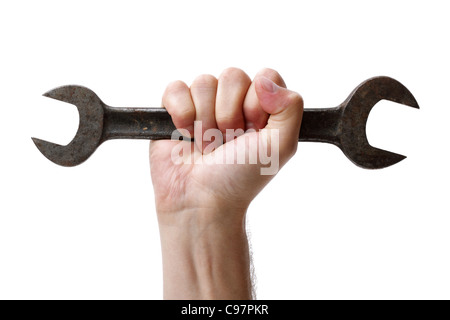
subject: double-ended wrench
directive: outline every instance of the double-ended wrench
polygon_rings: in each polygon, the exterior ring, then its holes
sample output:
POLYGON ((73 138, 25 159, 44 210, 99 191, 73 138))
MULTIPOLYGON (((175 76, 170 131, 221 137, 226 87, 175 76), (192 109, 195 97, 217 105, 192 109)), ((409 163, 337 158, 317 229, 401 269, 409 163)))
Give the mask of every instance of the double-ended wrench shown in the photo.
MULTIPOLYGON (((73 140, 68 145, 63 146, 36 138, 32 138, 37 147, 45 157, 57 164, 64 166, 75 166, 82 163, 90 157, 100 144, 111 139, 149 139, 153 140, 170 139, 175 128, 170 116, 164 108, 116 108, 108 106, 91 90, 81 86, 69 85, 56 88, 47 92, 44 96, 72 104, 78 108, 79 114, 79 128, 73 140)), ((303 118, 298 141, 321 142, 335 144, 355 165, 368 169, 375 169, 388 167, 406 158, 405 156, 379 149, 369 145, 366 134, 366 125, 369 114, 374 105, 381 100, 388 100, 415 108, 419 108, 417 102, 408 89, 399 82, 389 77, 380 76, 366 80, 353 90, 346 100, 335 108, 317 109, 304 109, 303 118)))

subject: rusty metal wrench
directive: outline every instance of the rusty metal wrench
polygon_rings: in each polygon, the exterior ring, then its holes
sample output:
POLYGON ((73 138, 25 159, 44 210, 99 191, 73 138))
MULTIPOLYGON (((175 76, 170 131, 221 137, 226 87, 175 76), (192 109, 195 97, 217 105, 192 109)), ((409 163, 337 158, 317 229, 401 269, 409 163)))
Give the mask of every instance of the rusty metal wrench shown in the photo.
MULTIPOLYGON (((105 105, 94 92, 87 88, 73 85, 56 88, 47 92, 44 96, 76 105, 79 112, 79 127, 75 137, 68 145, 63 146, 32 137, 37 147, 45 157, 57 164, 64 166, 74 166, 80 164, 90 157, 100 144, 107 140, 114 139, 149 139, 153 140, 170 139, 175 128, 170 116, 164 108, 115 108, 105 105)), ((389 77, 375 77, 365 81, 353 90, 346 100, 337 107, 324 109, 305 109, 298 141, 325 142, 337 145, 353 163, 363 168, 370 169, 384 168, 403 160, 405 156, 375 148, 369 145, 366 134, 366 125, 369 113, 375 104, 381 100, 389 100, 415 108, 419 108, 415 99, 408 89, 399 82, 389 77)))

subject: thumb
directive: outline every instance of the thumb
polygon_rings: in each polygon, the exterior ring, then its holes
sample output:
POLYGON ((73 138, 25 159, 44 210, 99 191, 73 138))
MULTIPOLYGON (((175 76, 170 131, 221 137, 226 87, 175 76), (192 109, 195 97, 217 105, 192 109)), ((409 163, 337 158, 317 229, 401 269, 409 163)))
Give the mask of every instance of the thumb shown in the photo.
POLYGON ((299 94, 279 86, 269 79, 260 75, 255 80, 255 89, 261 108, 270 115, 265 129, 275 129, 279 130, 279 137, 280 157, 284 154, 287 159, 291 157, 295 152, 297 148, 299 134, 303 111, 303 99, 299 94))

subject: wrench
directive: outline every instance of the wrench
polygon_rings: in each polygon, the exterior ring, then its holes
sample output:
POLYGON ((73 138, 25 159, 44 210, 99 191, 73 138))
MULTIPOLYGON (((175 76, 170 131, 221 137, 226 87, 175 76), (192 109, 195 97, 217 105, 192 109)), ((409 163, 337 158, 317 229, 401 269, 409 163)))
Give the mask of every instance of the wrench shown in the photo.
MULTIPOLYGON (((164 108, 117 108, 106 106, 92 90, 81 86, 69 85, 56 88, 45 93, 44 96, 72 104, 76 106, 79 112, 79 128, 73 140, 68 145, 63 146, 36 138, 31 138, 42 154, 50 160, 59 165, 66 166, 76 166, 88 159, 101 143, 111 139, 149 139, 153 140, 170 139, 175 128, 170 116, 164 108)), ((405 156, 373 147, 369 145, 366 134, 366 126, 368 115, 375 104, 381 100, 385 99, 419 109, 418 103, 408 89, 399 82, 389 77, 381 76, 366 80, 354 89, 345 101, 335 108, 315 109, 304 109, 303 118, 298 141, 323 142, 335 145, 356 165, 368 169, 376 169, 388 167, 406 158, 405 156)))

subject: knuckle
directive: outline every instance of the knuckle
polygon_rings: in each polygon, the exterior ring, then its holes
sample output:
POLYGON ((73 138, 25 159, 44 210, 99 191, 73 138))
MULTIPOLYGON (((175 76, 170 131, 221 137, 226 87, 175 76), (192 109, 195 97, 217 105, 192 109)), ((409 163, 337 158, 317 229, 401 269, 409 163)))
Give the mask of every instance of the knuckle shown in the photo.
POLYGON ((208 74, 204 74, 195 78, 192 84, 191 85, 191 89, 196 89, 205 90, 215 89, 217 86, 217 79, 213 76, 208 74))
POLYGON ((292 91, 288 96, 288 101, 290 105, 294 105, 303 110, 303 104, 304 104, 302 96, 299 93, 295 92, 292 91))
POLYGON ((219 78, 220 81, 230 82, 237 83, 235 82, 242 83, 246 83, 250 81, 250 79, 246 73, 242 70, 238 68, 232 67, 225 69, 221 74, 219 78))
POLYGON ((163 95, 163 100, 167 101, 180 94, 184 94, 182 93, 189 89, 188 88, 186 84, 182 81, 178 80, 172 82, 168 84, 163 95))
POLYGON ((176 93, 186 89, 187 87, 187 86, 184 82, 180 80, 177 80, 172 82, 167 85, 166 92, 171 93, 176 93))

